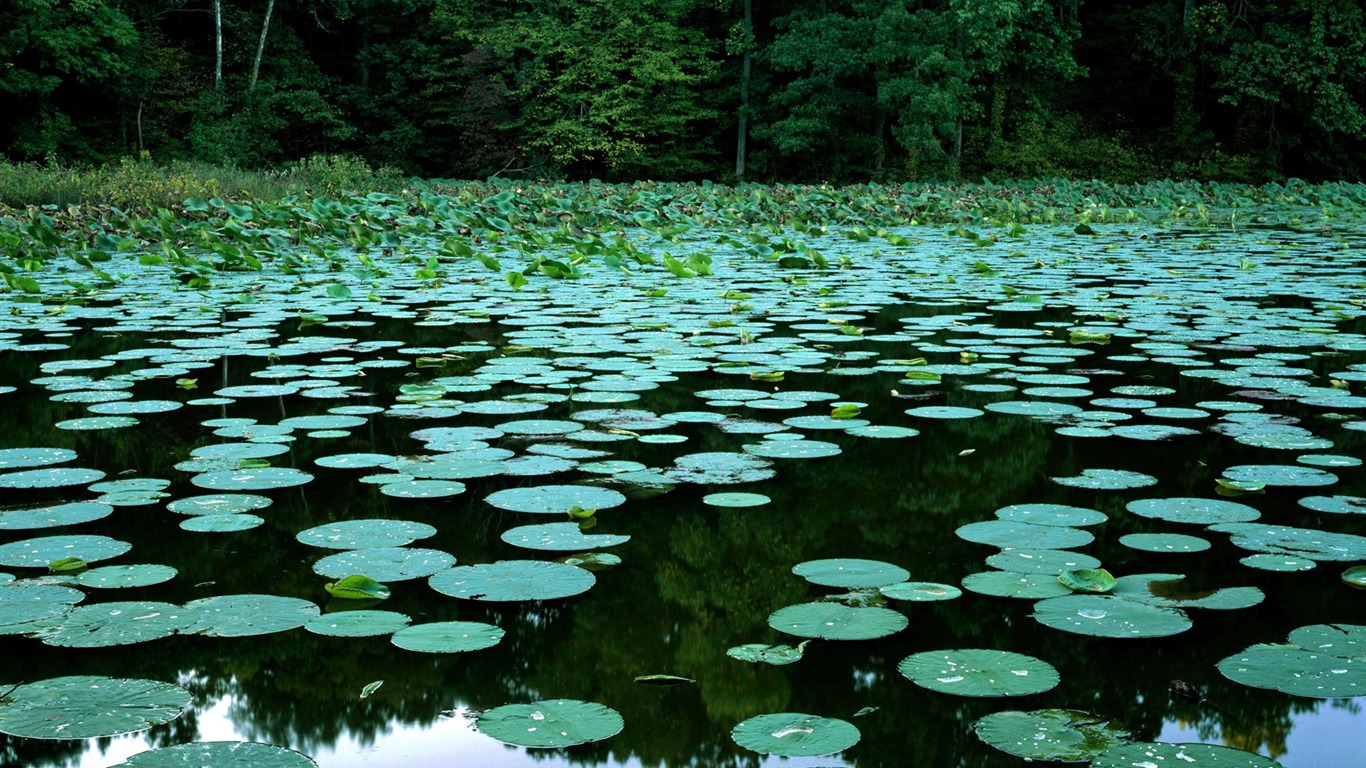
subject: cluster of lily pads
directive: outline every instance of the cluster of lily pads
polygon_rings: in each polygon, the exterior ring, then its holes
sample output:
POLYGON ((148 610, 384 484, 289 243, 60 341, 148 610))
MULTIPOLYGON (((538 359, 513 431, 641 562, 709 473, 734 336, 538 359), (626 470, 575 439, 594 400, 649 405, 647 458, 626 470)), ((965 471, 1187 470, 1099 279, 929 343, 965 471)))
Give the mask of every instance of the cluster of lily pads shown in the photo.
MULTIPOLYGON (((39 375, 1 395, 10 401, 45 398, 64 414, 52 427, 98 445, 175 420, 199 426, 199 442, 173 466, 179 477, 109 477, 110 469, 71 466, 82 454, 64 446, 0 448, 0 488, 33 500, 0 511, 0 532, 67 528, 162 506, 183 531, 229 536, 264 526, 279 495, 322 476, 418 508, 479 492, 484 508, 555 521, 509 524, 497 536, 514 558, 463 564, 441 549, 411 546, 447 531, 424 521, 331 515, 291 534, 300 545, 333 551, 312 562, 321 593, 360 604, 335 612, 303 597, 225 593, 178 604, 147 600, 83 603, 89 590, 151 587, 178 578, 171 563, 98 564, 129 554, 130 542, 79 533, 14 539, 0 545, 0 566, 37 573, 0 585, 0 631, 61 647, 123 646, 185 633, 228 638, 302 629, 322 635, 381 638, 414 653, 467 653, 497 646, 506 629, 483 621, 423 622, 372 606, 420 579, 436 594, 485 603, 560 600, 588 592, 601 572, 634 553, 607 510, 642 508, 650 496, 696 485, 717 513, 741 515, 770 497, 729 487, 781 478, 783 462, 834 458, 859 441, 885 446, 974 420, 1026 420, 1065 441, 1230 441, 1252 451, 1296 454, 1292 462, 1227 466, 1208 478, 1209 496, 1130 499, 1124 509, 1145 524, 1203 525, 1249 553, 1244 565, 1278 572, 1366 560, 1366 536, 1263 522, 1253 499, 1286 488, 1331 486, 1362 461, 1326 450, 1366 428, 1366 398, 1351 393, 1366 377, 1360 259, 1344 244, 1332 260, 1298 252, 1324 232, 1237 232, 1218 245, 1193 235, 1170 242, 1094 218, 1055 231, 911 227, 906 213, 809 200, 774 223, 706 200, 644 193, 585 219, 596 199, 534 197, 507 190, 483 199, 384 196, 270 206, 191 200, 187 219, 109 220, 85 232, 61 228, 49 213, 33 212, 19 239, 54 256, 8 272, 0 351, 9 360, 35 356, 39 375), (328 452, 325 446, 380 423, 406 431, 404 452, 328 452), (429 347, 367 336, 379 322, 449 329, 453 343, 429 347), (854 376, 877 381, 886 394, 869 402, 806 386, 817 377, 829 387, 854 376), (649 410, 652 390, 695 384, 696 410, 649 410), (90 332, 124 339, 112 354, 82 357, 73 337, 90 332), (1124 382, 1139 363, 1169 375, 1164 384, 1124 382), (642 445, 669 459, 650 465, 613 452, 642 445), (916 312, 883 322, 882 309, 908 303, 916 312), (1296 285, 1297 303, 1260 303, 1296 285), (370 392, 386 370, 405 381, 370 392), (184 399, 138 395, 174 387, 184 399), (1191 403, 1181 389, 1219 392, 1191 403), (324 454, 299 467, 304 447, 324 454)), ((1107 638, 1169 637, 1193 626, 1187 609, 1249 609, 1265 598, 1254 586, 1193 593, 1176 574, 1111 574, 1085 552, 1110 516, 1090 507, 1019 502, 957 530, 959 538, 1000 549, 961 588, 983 596, 1035 599, 1034 619, 1052 629, 1107 638)), ((799 644, 747 643, 725 651, 739 661, 784 665, 802 659, 811 641, 884 639, 909 625, 906 613, 884 605, 960 598, 963 591, 880 561, 846 558, 802 561, 794 574, 846 593, 775 609, 767 623, 799 644)), ((175 717, 190 703, 183 690, 165 683, 77 677, 25 683, 0 700, 0 732, 35 738, 81 738, 139 730, 175 717), (122 697, 152 697, 156 716, 114 722, 122 697)), ((975 728, 988 743, 1032 759, 1165 760, 1199 755, 1208 765, 1270 765, 1208 747, 1132 744, 1100 719, 1066 710, 988 715, 975 728)), ((897 670, 922 688, 966 697, 1043 694, 1061 680, 1052 663, 1006 650, 972 648, 916 651, 897 670)), ((554 698, 505 704, 478 714, 475 727, 497 740, 530 747, 559 747, 610 738, 625 721, 607 704, 554 698)), ((1265 685, 1299 695, 1354 695, 1360 655, 1324 652, 1322 636, 1300 632, 1285 649, 1256 647, 1219 669, 1241 683, 1259 668, 1337 677, 1341 686, 1265 685)), ((806 713, 761 713, 734 726, 735 743, 766 755, 820 755, 849 749, 861 736, 850 722, 806 713)), ((1158 485, 1160 478, 1127 468, 1090 467, 1052 481, 1079 492, 1117 494, 1158 485)), ((1160 529, 1117 537, 1121 547, 1176 557, 1215 546, 1205 538, 1160 529)), ((1325 521, 1366 512, 1359 496, 1302 496, 1306 518, 1325 521)), ((308 758, 275 747, 200 744, 169 748, 196 753, 257 749, 283 767, 308 758)))

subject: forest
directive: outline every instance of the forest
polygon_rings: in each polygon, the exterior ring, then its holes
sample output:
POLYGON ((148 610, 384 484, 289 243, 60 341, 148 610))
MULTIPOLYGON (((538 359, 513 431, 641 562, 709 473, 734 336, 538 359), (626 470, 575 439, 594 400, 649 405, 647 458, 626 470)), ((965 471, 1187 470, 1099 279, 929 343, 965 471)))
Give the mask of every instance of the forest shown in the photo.
POLYGON ((317 155, 354 156, 375 167, 434 178, 883 182, 1054 176, 1122 182, 1171 177, 1260 183, 1287 178, 1356 179, 1366 154, 1366 11, 1357 0, 663 0, 7 0, 0 8, 0 145, 9 161, 91 166, 135 157, 159 163, 204 162, 240 168, 271 168, 317 155))

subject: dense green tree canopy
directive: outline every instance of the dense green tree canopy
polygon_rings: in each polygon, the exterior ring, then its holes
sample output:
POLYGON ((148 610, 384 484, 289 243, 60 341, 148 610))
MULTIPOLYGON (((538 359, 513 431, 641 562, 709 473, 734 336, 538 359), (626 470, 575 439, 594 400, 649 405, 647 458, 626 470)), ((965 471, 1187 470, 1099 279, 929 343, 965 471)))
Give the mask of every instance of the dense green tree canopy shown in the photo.
POLYGON ((421 175, 676 179, 842 181, 1058 175, 1126 180, 1157 175, 1256 180, 1292 175, 1337 178, 1360 174, 1366 132, 1366 11, 1355 0, 1298 0, 1255 4, 1230 0, 806 0, 779 3, 766 0, 531 0, 12 0, 0 7, 0 145, 8 159, 98 163, 136 155, 264 167, 317 154, 347 154, 421 175))

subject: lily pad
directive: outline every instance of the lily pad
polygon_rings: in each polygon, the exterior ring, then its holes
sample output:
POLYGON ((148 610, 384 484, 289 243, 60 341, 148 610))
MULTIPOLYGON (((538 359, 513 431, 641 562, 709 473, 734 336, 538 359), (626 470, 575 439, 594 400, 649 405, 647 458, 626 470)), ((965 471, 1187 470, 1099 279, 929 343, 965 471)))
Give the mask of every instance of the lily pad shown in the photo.
POLYGON ((910 577, 909 572, 898 566, 880 561, 861 559, 824 559, 804 562, 793 567, 792 572, 814 584, 833 587, 850 588, 879 587, 905 581, 910 577))
POLYGON ((1087 762, 1111 748, 1128 740, 1129 734, 1104 718, 1083 711, 1052 709, 1028 712, 1016 711, 997 712, 979 719, 974 725, 974 733, 984 742, 1009 754, 1029 760, 1072 762, 1087 762))
POLYGON ((1107 593, 1114 589, 1118 581, 1104 568, 1088 569, 1073 569, 1064 571, 1057 576, 1060 584, 1076 592, 1097 593, 1107 593))
POLYGON ((1043 503, 1012 505, 998 509, 995 514, 1001 520, 1029 523, 1037 525, 1068 527, 1084 527, 1098 524, 1106 521, 1108 516, 1096 510, 1068 505, 1043 503))
POLYGON ((177 605, 158 602, 113 602, 81 606, 74 609, 58 624, 40 631, 33 635, 50 646, 89 648, 118 646, 144 642, 170 636, 186 627, 192 619, 191 612, 177 605))
POLYGON ((1118 490, 1138 488, 1157 484, 1157 478, 1145 474, 1127 470, 1105 469, 1085 469, 1076 477, 1052 477, 1053 482, 1071 487, 1101 490, 1118 490))
POLYGON ((427 577, 449 568, 455 564, 456 557, 438 550, 401 547, 377 547, 344 551, 319 559, 313 566, 313 571, 320 575, 336 579, 352 574, 362 573, 382 582, 400 581, 427 577))
POLYGON ((773 645, 757 644, 746 644, 732 647, 727 650, 727 656, 742 661, 753 663, 764 663, 777 666, 795 663, 803 657, 807 642, 802 642, 795 646, 784 644, 773 645))
POLYGON ((27 470, 0 474, 0 489, 33 489, 86 485, 99 481, 107 475, 103 470, 69 467, 58 467, 27 470))
POLYGON ((615 546, 629 541, 631 537, 627 535, 613 534, 585 534, 577 523, 566 522, 515 527, 501 534, 500 538, 505 542, 514 546, 543 551, 571 551, 615 546))
POLYGON ((1177 609, 1135 602, 1112 596, 1096 595, 1070 595, 1046 599, 1036 603, 1032 617, 1046 626, 1073 633, 1094 636, 1130 639, 1162 637, 1177 634, 1191 628, 1192 623, 1185 613, 1177 609))
POLYGON ((971 523, 960 527, 954 532, 958 537, 971 542, 1007 548, 1052 549, 1069 549, 1088 545, 1095 539, 1091 533, 1073 528, 1000 520, 971 523))
POLYGON ((0 449, 0 470, 6 470, 33 467, 40 467, 63 463, 74 460, 77 456, 76 452, 69 449, 59 448, 31 447, 29 448, 16 448, 0 449))
POLYGON ((1198 537, 1181 534, 1169 533, 1135 533, 1120 537, 1119 542, 1122 546, 1141 551, 1159 553, 1192 553, 1205 551, 1210 549, 1210 543, 1206 540, 1198 537))
POLYGON ((38 567, 45 568, 54 561, 66 558, 76 558, 89 562, 108 559, 124 554, 132 548, 131 544, 104 536, 88 535, 70 535, 33 538, 10 543, 0 546, 0 565, 18 567, 38 567))
POLYGON ((1331 485, 1338 481, 1338 477, 1332 473, 1311 467, 1291 465, 1239 465, 1226 469, 1223 473, 1224 478, 1240 483, 1263 484, 1267 486, 1280 486, 1313 487, 1331 485))
POLYGON ((249 514, 228 514, 224 515, 202 515, 190 517, 181 521, 178 526, 183 530, 194 532, 204 532, 221 533, 245 531, 258 527, 265 523, 264 518, 249 514))
POLYGON ((297 534, 296 539, 302 543, 323 548, 347 550, 400 547, 434 535, 438 532, 433 526, 412 521, 384 519, 364 519, 339 522, 309 528, 297 534))
POLYGON ((961 596, 962 592, 959 588, 950 585, 931 582, 912 582, 908 581, 881 586, 878 591, 884 596, 895 600, 911 602, 925 602, 950 600, 961 596))
POLYGON ((886 637, 901 631, 909 624, 904 615, 890 609, 878 607, 854 607, 832 602, 814 602, 788 606, 777 610, 768 617, 769 626, 779 631, 801 637, 835 640, 865 640, 886 637))
POLYGON ((1089 555, 1066 550, 1032 549, 1010 549, 988 557, 985 563, 994 568, 1017 573, 1058 575, 1065 571, 1079 569, 1094 569, 1102 567, 1101 561, 1089 555))
POLYGON ((242 491, 263 490, 293 487, 305 484, 315 479, 312 474, 288 467, 265 467, 257 469, 245 469, 208 472, 195 475, 191 478, 191 483, 199 487, 213 490, 232 491, 242 491))
POLYGON ((1021 573, 1005 571, 988 571, 968 575, 963 578, 962 583, 963 588, 976 593, 993 596, 1026 599, 1038 599, 1056 597, 1073 594, 1071 590, 1058 582, 1056 575, 1047 573, 1021 573))
POLYGON ((0 733, 35 739, 81 739, 112 736, 140 731, 174 720, 184 713, 192 701, 191 693, 180 686, 152 680, 122 679, 94 676, 68 676, 20 685, 9 691, 0 710, 0 733))
POLYGON ((0 511, 0 530, 26 530, 73 525, 105 518, 112 514, 114 507, 110 504, 98 502, 71 502, 52 505, 0 511))
POLYGON ((769 503, 771 499, 766 495, 754 493, 732 492, 707 494, 703 499, 703 503, 713 506, 727 508, 739 508, 761 506, 769 503))
POLYGON ((1337 495, 1333 496, 1313 496, 1301 498, 1298 503, 1305 508, 1315 511, 1333 514, 1366 514, 1366 498, 1346 495, 1337 495))
POLYGON ((1258 510, 1245 504, 1223 500, 1188 497, 1134 500, 1126 505, 1127 510, 1139 516, 1171 522, 1201 525, 1210 525, 1228 522, 1249 522, 1257 519, 1262 515, 1258 510))
POLYGON ((500 742, 534 748, 558 748, 604 740, 619 733, 624 728, 624 722, 618 712, 602 704, 570 699, 561 699, 499 706, 479 714, 475 722, 476 729, 500 742))
POLYGON ((407 650, 429 653, 454 653, 481 650, 498 644, 504 635, 504 630, 494 625, 478 622, 451 621, 419 624, 408 626, 395 632, 391 640, 394 645, 407 650))
POLYGON ((304 754, 275 745, 254 742, 220 741, 216 742, 193 742, 152 749, 134 755, 113 768, 202 768, 207 765, 216 768, 316 768, 317 763, 304 754))
POLYGON ((1257 644, 1224 659, 1216 665, 1226 678, 1247 686, 1274 690, 1293 695, 1316 698, 1342 698, 1366 695, 1366 658, 1344 658, 1289 644, 1257 644))
POLYGON ((546 485, 507 489, 495 492, 484 498, 487 503, 497 508, 512 511, 539 514, 563 514, 573 507, 598 510, 612 508, 620 505, 626 501, 626 497, 618 491, 594 486, 580 485, 546 485))
POLYGON ((80 573, 76 578, 76 582, 83 587, 101 589, 113 589, 149 586, 166 582, 174 578, 179 571, 171 566, 156 564, 129 564, 104 566, 80 573))
POLYGON ((859 742, 861 734, 857 727, 843 720, 800 713, 775 713, 756 716, 741 722, 732 729, 731 737, 741 747, 760 754, 787 757, 802 757, 832 754, 851 748, 859 742))
POLYGON ((238 594, 204 598, 186 603, 185 609, 191 613, 192 623, 182 631, 186 634, 201 634, 212 637, 240 637, 275 633, 301 627, 320 613, 319 607, 311 602, 296 598, 258 594, 238 594))
POLYGON ((340 579, 336 582, 330 582, 324 585, 327 592, 335 598, 342 600, 384 600, 390 596, 391 591, 387 586, 368 576, 353 574, 340 579))
POLYGON ((1330 561, 1343 562, 1366 560, 1366 537, 1286 526, 1273 526, 1256 523, 1228 523, 1209 527, 1212 531, 1232 534, 1231 541, 1234 545, 1247 550, 1276 555, 1286 555, 1318 561, 1330 561))
POLYGON ((907 657, 898 664, 898 672, 922 687, 939 692, 972 697, 1019 696, 1041 693, 1053 689, 1061 681, 1056 668, 1040 659, 1008 651, 978 649, 921 652, 907 657))
POLYGON ((1153 742, 1120 744, 1113 746, 1093 759, 1089 768, 1283 768, 1279 762, 1258 754, 1226 746, 1198 743, 1174 743, 1153 742))
POLYGON ((458 566, 434 575, 429 579, 430 587, 443 594, 464 599, 502 602, 511 601, 556 599, 581 594, 591 588, 596 580, 592 572, 563 563, 526 560, 510 560, 487 564, 458 566))
POLYGON ((339 637, 365 637, 385 635, 396 632, 409 624, 411 620, 408 616, 396 612, 380 610, 346 610, 319 615, 308 620, 304 625, 304 629, 315 634, 339 637))

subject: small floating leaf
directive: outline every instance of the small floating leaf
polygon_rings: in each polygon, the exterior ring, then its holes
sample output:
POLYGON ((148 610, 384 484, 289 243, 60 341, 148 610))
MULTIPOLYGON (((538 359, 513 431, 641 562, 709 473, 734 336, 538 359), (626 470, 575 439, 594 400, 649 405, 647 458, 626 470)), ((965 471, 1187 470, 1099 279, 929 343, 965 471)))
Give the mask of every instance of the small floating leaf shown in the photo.
POLYGON ((475 729, 501 742, 533 748, 558 748, 604 740, 619 733, 625 724, 618 712, 602 704, 577 700, 560 699, 534 702, 527 704, 509 704, 493 708, 480 714, 475 721, 475 729))
POLYGON ((776 713, 756 716, 740 723, 732 729, 731 737, 739 746, 760 754, 788 757, 800 757, 833 754, 853 747, 862 737, 857 727, 843 720, 800 713, 776 713))
POLYGON ((634 682, 640 684, 662 686, 672 686, 677 685, 692 684, 696 682, 694 679, 673 675, 665 674, 654 674, 650 675, 635 676, 634 682))
POLYGON ((1118 582, 1107 570, 1101 568, 1096 569, 1075 569, 1063 571, 1057 578, 1062 585, 1079 592, 1104 593, 1111 591, 1118 582))
POLYGON ((1015 696, 1043 693, 1055 687, 1060 679, 1055 667, 1037 658, 1007 651, 978 649, 930 651, 909 655, 898 664, 898 672, 922 687, 939 692, 972 697, 1015 696))
POLYGON ((386 599, 392 594, 388 587, 374 579, 363 575, 349 575, 336 582, 325 583, 325 590, 336 599, 368 599, 381 600, 386 599))

